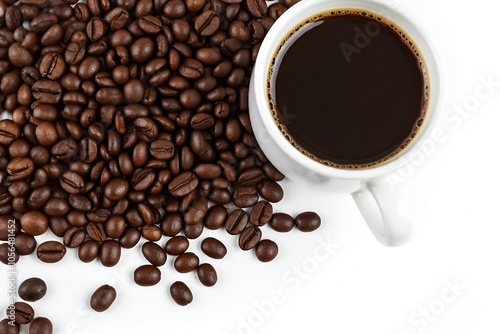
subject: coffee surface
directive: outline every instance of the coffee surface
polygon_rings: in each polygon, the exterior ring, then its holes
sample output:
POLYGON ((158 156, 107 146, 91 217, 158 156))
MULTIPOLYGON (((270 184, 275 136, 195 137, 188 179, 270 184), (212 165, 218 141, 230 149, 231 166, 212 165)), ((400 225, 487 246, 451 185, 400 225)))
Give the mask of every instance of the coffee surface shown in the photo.
POLYGON ((276 120, 287 138, 296 148, 317 161, 338 168, 367 168, 383 163, 401 151, 415 135, 423 120, 426 101, 426 81, 424 77, 423 64, 419 57, 418 51, 407 35, 389 21, 366 12, 336 14, 330 15, 306 24, 288 38, 277 53, 270 77, 271 106, 276 120))

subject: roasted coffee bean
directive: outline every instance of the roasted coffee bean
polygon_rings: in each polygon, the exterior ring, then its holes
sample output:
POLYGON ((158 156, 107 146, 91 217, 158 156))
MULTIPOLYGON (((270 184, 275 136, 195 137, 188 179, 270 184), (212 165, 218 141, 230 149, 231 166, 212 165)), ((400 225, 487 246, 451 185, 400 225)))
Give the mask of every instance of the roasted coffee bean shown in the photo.
POLYGON ((64 257, 66 253, 66 249, 62 243, 55 241, 46 241, 39 245, 37 249, 37 257, 43 262, 50 263, 54 263, 60 261, 64 257))
POLYGON ((34 166, 33 162, 30 158, 24 157, 18 157, 20 158, 15 158, 10 161, 6 166, 6 170, 9 176, 10 181, 22 180, 28 177, 32 174, 34 170, 34 166))
POLYGON ((107 267, 112 267, 116 265, 119 261, 121 256, 121 246, 117 241, 113 240, 106 240, 101 244, 100 248, 99 257, 102 264, 107 267))
POLYGON ((282 181, 285 177, 282 173, 277 170, 271 163, 268 162, 262 165, 262 169, 266 177, 270 178, 271 180, 278 181, 282 181))
POLYGON ((200 265, 197 269, 197 274, 198 278, 203 285, 209 287, 210 287, 214 286, 217 282, 218 278, 217 273, 214 267, 207 263, 205 263, 200 265))
POLYGON ((17 124, 12 121, 8 119, 2 119, 4 120, 0 120, 0 143, 1 145, 5 145, 7 146, 11 144, 17 139, 18 139, 21 133, 21 129, 20 128, 17 124))
POLYGON ((63 240, 64 245, 69 248, 75 248, 81 245, 83 242, 85 238, 85 233, 81 228, 77 227, 73 227, 69 229, 68 229, 64 235, 63 240))
POLYGON ((92 295, 90 299, 90 304, 91 308, 97 312, 102 312, 107 310, 112 305, 116 298, 117 294, 115 288, 111 286, 106 284, 101 286, 97 289, 95 291, 92 295))
POLYGON ((215 205, 211 207, 210 207, 205 217, 204 222, 205 226, 209 229, 213 230, 218 229, 223 226, 226 221, 228 215, 228 211, 227 210, 224 206, 220 205, 215 205))
POLYGON ((213 34, 219 27, 221 23, 220 17, 215 11, 207 10, 198 16, 195 21, 194 26, 197 32, 202 36, 209 36, 213 34))
POLYGON ((108 182, 105 188, 104 189, 104 196, 108 199, 112 201, 118 201, 125 197, 128 194, 129 190, 129 184, 127 180, 123 178, 115 178, 108 182))
POLYGON ((43 317, 37 317, 32 320, 30 324, 29 333, 32 334, 52 334, 53 332, 53 325, 51 321, 47 318, 43 317))
POLYGON ((46 77, 52 80, 55 80, 59 78, 64 74, 66 69, 66 65, 62 55, 54 53, 47 53, 41 58, 39 66, 40 75, 45 78, 46 77))
POLYGON ((99 223, 89 222, 86 226, 86 230, 88 235, 91 239, 96 241, 98 242, 102 242, 106 240, 107 238, 106 232, 104 227, 103 224, 99 223))
POLYGON ((177 257, 174 262, 174 266, 176 270, 180 273, 186 273, 190 272, 194 270, 198 267, 199 263, 199 259, 198 256, 193 253, 189 252, 185 252, 177 257))
POLYGON ((251 225, 244 229, 241 233, 239 237, 239 247, 243 250, 249 250, 256 246, 259 241, 260 241, 262 234, 261 230, 256 226, 251 225))
POLYGON ((12 43, 8 49, 8 54, 9 60, 13 66, 20 67, 20 68, 31 65, 34 63, 34 58, 30 51, 28 50, 19 43, 12 43))
POLYGON ((204 227, 203 223, 201 222, 195 224, 189 225, 186 224, 184 227, 184 233, 187 238, 192 239, 196 239, 202 234, 204 227))
POLYGON ((45 296, 47 289, 46 283, 42 279, 35 277, 27 279, 20 284, 18 290, 18 294, 22 299, 26 301, 33 302, 39 300, 45 296))
POLYGON ((60 184, 62 188, 66 191, 71 194, 78 194, 82 193, 84 189, 85 183, 84 179, 78 174, 74 172, 70 171, 66 171, 61 175, 60 184))
POLYGON ((108 24, 113 32, 123 28, 127 23, 129 19, 129 12, 124 8, 120 7, 116 7, 107 13, 104 19, 108 24))
POLYGON ((162 139, 159 139, 152 141, 149 146, 149 151, 151 155, 157 159, 163 160, 167 160, 171 158, 174 154, 175 152, 175 148, 174 143, 173 143, 169 140, 162 139))
POLYGON ((292 230, 294 226, 295 222, 293 218, 289 214, 283 213, 277 213, 273 214, 271 219, 269 223, 269 225, 273 229, 279 232, 288 232, 292 230))
POLYGON ((156 34, 160 32, 162 27, 162 25, 161 20, 156 17, 149 15, 141 17, 138 21, 139 27, 147 34, 156 34))
POLYGON ((17 324, 21 325, 30 323, 34 318, 35 313, 32 307, 28 304, 24 302, 15 302, 15 303, 9 306, 6 311, 7 316, 11 316, 11 310, 13 311, 12 315, 14 316, 14 322, 17 324))
POLYGON ((31 254, 35 251, 37 243, 35 238, 31 235, 23 232, 20 232, 16 234, 15 239, 15 247, 19 255, 27 255, 31 254))
POLYGON ((273 214, 273 210, 272 206, 269 202, 263 201, 258 201, 252 208, 250 212, 250 219, 251 223, 257 226, 262 226, 269 222, 271 219, 273 214))
POLYGON ((56 104, 61 100, 62 94, 62 89, 60 85, 56 81, 48 80, 40 80, 35 82, 31 88, 33 97, 41 103, 56 104))
MULTIPOLYGON (((58 198, 54 197, 55 198, 50 198, 46 203, 43 209, 43 210, 47 215, 52 216, 63 216, 70 210, 70 206, 66 200, 62 198, 58 198)), ((45 171, 44 169, 40 169, 40 171, 45 171)), ((36 178, 36 174, 35 172, 35 176, 36 178)))
POLYGON ((181 197, 191 192, 197 187, 198 183, 198 178, 194 173, 190 172, 184 172, 173 179, 168 185, 168 189, 171 195, 175 197, 181 197))
POLYGON ((238 187, 234 190, 233 197, 233 202, 236 206, 240 208, 244 208, 249 207, 253 205, 258 201, 259 197, 256 191, 253 187, 238 187))
POLYGON ((202 224, 208 209, 208 201, 205 197, 201 196, 192 203, 189 208, 184 215, 184 220, 187 225, 191 225, 202 224))
POLYGON ((152 39, 148 37, 141 37, 134 42, 130 47, 130 55, 132 59, 136 62, 140 63, 145 62, 153 56, 154 52, 154 43, 152 39))
POLYGON ((266 240, 261 240, 255 247, 255 253, 257 258, 262 262, 269 262, 275 259, 278 254, 278 246, 275 242, 271 240, 265 239, 266 240))
POLYGON ((7 265, 14 263, 17 263, 19 259, 19 254, 15 248, 14 249, 7 243, 2 243, 4 244, 0 244, 0 262, 1 262, 7 265))
POLYGON ((167 241, 167 242, 165 246, 166 253, 172 255, 179 255, 183 253, 188 249, 189 245, 189 241, 186 237, 182 236, 175 236, 167 241))
POLYGON ((311 232, 319 228, 321 224, 321 219, 319 215, 317 213, 313 212, 303 212, 296 216, 295 220, 295 224, 300 231, 305 232, 311 232))
POLYGON ((201 246, 201 250, 208 256, 215 259, 220 259, 224 258, 227 253, 227 249, 223 243, 216 239, 212 237, 207 237, 202 241, 201 246))
POLYGON ((177 304, 181 306, 185 306, 189 304, 193 301, 193 296, 191 291, 184 282, 176 281, 170 287, 170 294, 172 298, 177 304))
POLYGON ((241 233, 245 228, 247 225, 249 219, 248 218, 248 214, 244 211, 241 209, 236 209, 229 215, 226 221, 225 226, 226 230, 229 234, 234 235, 241 233))
POLYGON ((94 240, 85 240, 79 247, 78 252, 78 256, 81 261, 86 263, 91 262, 96 259, 99 254, 99 247, 100 249, 99 243, 94 240))
POLYGON ((170 19, 177 19, 181 18, 185 15, 186 11, 186 6, 184 2, 184 1, 177 0, 173 0, 168 2, 167 3, 163 9, 163 12, 166 17, 170 19))
POLYGON ((258 190, 260 195, 265 199, 271 202, 275 203, 281 201, 284 195, 282 187, 276 182, 269 179, 264 179, 257 187, 258 190))
POLYGON ((4 320, 0 321, 0 332, 6 334, 19 334, 20 332, 20 325, 16 323, 12 323, 10 319, 2 319, 4 320))
POLYGON ((53 14, 47 12, 43 12, 35 17, 30 23, 30 29, 35 33, 43 33, 58 22, 58 17, 53 14))
POLYGON ((135 283, 141 286, 151 286, 155 285, 160 282, 161 278, 161 272, 158 268, 153 265, 143 265, 139 267, 134 271, 134 279, 135 283))
POLYGON ((167 257, 165 251, 162 247, 155 243, 150 241, 145 243, 144 243, 142 247, 142 253, 145 258, 153 265, 157 267, 162 266, 166 263, 167 257))
POLYGON ((39 211, 29 211, 21 216, 20 220, 22 228, 25 232, 33 236, 37 236, 42 234, 46 232, 48 228, 49 221, 46 215, 39 211))

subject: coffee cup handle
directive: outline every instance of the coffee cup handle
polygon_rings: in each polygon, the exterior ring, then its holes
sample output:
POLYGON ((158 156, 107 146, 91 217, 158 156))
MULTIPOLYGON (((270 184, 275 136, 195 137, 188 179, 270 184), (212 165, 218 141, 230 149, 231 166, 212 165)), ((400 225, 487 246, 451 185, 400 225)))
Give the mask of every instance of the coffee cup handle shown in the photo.
POLYGON ((360 190, 356 191, 352 195, 361 213, 373 234, 381 243, 387 246, 399 246, 405 244, 410 238, 412 230, 411 218, 407 209, 406 205, 391 187, 387 177, 380 177, 362 183, 360 190))

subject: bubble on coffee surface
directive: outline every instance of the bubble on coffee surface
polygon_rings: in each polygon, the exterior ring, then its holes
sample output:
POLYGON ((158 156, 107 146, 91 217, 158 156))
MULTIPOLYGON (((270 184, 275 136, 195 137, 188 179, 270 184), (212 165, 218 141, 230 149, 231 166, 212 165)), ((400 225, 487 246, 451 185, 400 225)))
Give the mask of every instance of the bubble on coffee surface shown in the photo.
POLYGON ((430 85, 428 74, 427 66, 416 43, 411 38, 407 32, 398 25, 389 19, 368 10, 351 8, 341 8, 343 9, 330 10, 324 11, 309 17, 298 24, 287 33, 282 39, 275 51, 267 72, 266 79, 266 91, 268 105, 272 116, 279 130, 285 138, 293 147, 304 155, 313 160, 327 166, 341 169, 356 170, 366 169, 378 166, 388 162, 397 156, 409 146, 418 134, 423 125, 427 115, 430 98, 430 85), (344 16, 346 15, 359 15, 383 23, 389 27, 400 36, 402 42, 412 51, 421 70, 424 84, 421 116, 415 123, 413 130, 397 149, 382 158, 372 162, 357 164, 343 164, 332 161, 319 158, 306 150, 296 143, 286 130, 286 126, 280 119, 273 98, 273 90, 272 83, 275 79, 282 59, 286 53, 289 46, 306 32, 322 22, 318 21, 336 16, 344 16))

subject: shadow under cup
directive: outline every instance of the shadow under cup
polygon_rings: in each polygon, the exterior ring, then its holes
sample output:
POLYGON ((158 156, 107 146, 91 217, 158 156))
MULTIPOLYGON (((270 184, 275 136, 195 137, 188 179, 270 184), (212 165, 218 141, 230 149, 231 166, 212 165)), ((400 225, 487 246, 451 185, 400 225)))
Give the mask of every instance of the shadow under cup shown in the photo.
POLYGON ((307 157, 326 166, 349 170, 367 169, 383 165, 397 157, 412 143, 425 123, 430 99, 430 86, 427 66, 418 45, 404 29, 384 16, 365 9, 342 8, 320 12, 301 21, 286 33, 279 43, 267 71, 266 92, 268 107, 276 126, 290 145, 307 157))

